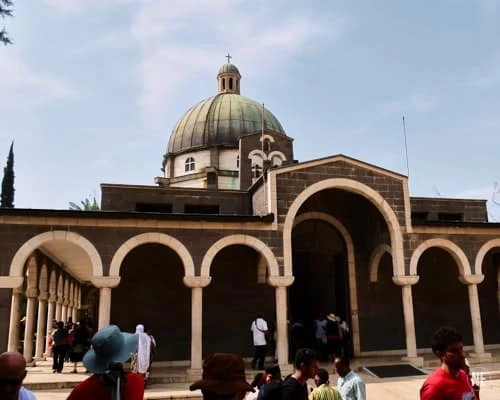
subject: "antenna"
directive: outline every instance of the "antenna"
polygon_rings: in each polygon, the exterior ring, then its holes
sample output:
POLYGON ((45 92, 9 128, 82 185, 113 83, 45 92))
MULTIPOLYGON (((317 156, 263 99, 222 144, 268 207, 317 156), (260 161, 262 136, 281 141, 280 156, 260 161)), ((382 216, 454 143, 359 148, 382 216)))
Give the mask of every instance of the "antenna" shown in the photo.
POLYGON ((407 137, 406 130, 405 117, 403 114, 402 118, 403 128, 404 139, 405 147, 405 154, 407 170, 407 174, 408 178, 410 176, 409 163, 408 154, 407 137))

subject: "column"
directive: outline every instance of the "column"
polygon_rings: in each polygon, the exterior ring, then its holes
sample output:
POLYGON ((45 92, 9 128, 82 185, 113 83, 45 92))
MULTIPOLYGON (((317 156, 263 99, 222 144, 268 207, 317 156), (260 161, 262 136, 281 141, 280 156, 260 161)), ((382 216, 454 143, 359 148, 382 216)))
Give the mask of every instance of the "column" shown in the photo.
POLYGON ((51 292, 49 293, 48 304, 47 318, 46 327, 46 333, 45 338, 46 336, 45 347, 45 356, 49 356, 48 351, 49 348, 50 334, 52 327, 53 320, 55 319, 56 303, 56 296, 55 292, 51 292))
POLYGON ((203 277, 187 276, 183 278, 184 284, 192 289, 191 330, 191 360, 190 367, 187 372, 192 377, 197 377, 202 375, 202 333, 203 329, 202 318, 202 300, 203 288, 209 285, 211 281, 211 277, 203 277))
POLYGON ((111 287, 101 287, 99 296, 98 323, 98 330, 110 324, 111 299, 111 287))
POLYGON ((26 321, 25 325, 24 346, 23 354, 25 359, 29 364, 33 359, 33 349, 34 327, 34 322, 36 317, 37 295, 37 288, 30 288, 26 290, 27 304, 26 321))
POLYGON ((62 303, 62 308, 61 319, 66 325, 68 313, 68 308, 67 301, 65 298, 62 303))
POLYGON ((268 283, 276 289, 275 297, 276 305, 277 350, 278 360, 282 374, 287 374, 293 372, 293 366, 290 365, 288 361, 288 342, 287 299, 287 287, 291 285, 294 280, 294 276, 272 276, 268 278, 268 283))
POLYGON ((419 275, 411 275, 407 276, 393 276, 393 282, 402 288, 402 297, 404 318, 406 339, 407 355, 402 359, 419 367, 423 367, 423 357, 418 357, 417 352, 413 305, 412 294, 412 290, 411 286, 417 283, 419 279, 419 275))
POLYGON ((481 317, 477 285, 484 280, 484 275, 464 275, 459 278, 461 282, 467 285, 469 298, 471 318, 474 347, 474 352, 469 355, 474 361, 478 362, 487 360, 491 358, 491 353, 486 353, 484 347, 481 317))
POLYGON ((58 321, 61 321, 62 315, 62 305, 63 301, 62 298, 58 297, 56 303, 55 319, 58 321))
POLYGON ((8 351, 15 352, 13 351, 18 351, 20 338, 19 336, 20 332, 20 327, 21 311, 20 307, 21 305, 22 287, 12 289, 11 307, 10 318, 9 330, 8 345, 8 351))
POLYGON ((47 321, 47 308, 48 292, 41 292, 38 299, 38 308, 37 331, 36 339, 35 358, 37 360, 42 360, 44 352, 46 339, 45 341, 47 331, 46 327, 47 321))

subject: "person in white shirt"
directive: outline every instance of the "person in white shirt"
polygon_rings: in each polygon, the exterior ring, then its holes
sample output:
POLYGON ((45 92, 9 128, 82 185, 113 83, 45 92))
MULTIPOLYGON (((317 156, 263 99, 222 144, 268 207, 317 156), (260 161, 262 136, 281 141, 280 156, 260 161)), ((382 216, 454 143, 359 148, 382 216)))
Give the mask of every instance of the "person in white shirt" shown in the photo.
POLYGON ((267 342, 268 326, 261 313, 258 313, 255 320, 251 323, 251 331, 253 335, 254 354, 252 362, 252 369, 255 369, 258 360, 258 369, 263 371, 267 347, 267 342))
POLYGON ((350 369, 349 360, 345 357, 337 357, 334 362, 336 371, 339 376, 337 383, 337 388, 341 395, 343 400, 366 400, 366 391, 365 384, 361 377, 350 369))
POLYGON ((5 352, 0 355, 0 399, 5 400, 36 400, 35 395, 30 391, 26 389, 22 386, 23 381, 27 373, 26 368, 26 363, 24 358, 19 352, 5 352))

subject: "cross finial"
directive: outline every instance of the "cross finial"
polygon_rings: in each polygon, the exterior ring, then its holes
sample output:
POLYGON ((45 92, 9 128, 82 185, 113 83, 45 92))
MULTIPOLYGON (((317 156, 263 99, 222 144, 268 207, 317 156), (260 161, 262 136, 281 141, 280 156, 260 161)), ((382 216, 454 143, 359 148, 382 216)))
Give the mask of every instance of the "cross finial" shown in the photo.
POLYGON ((230 60, 232 57, 229 53, 225 56, 228 60, 228 65, 230 62, 230 60))

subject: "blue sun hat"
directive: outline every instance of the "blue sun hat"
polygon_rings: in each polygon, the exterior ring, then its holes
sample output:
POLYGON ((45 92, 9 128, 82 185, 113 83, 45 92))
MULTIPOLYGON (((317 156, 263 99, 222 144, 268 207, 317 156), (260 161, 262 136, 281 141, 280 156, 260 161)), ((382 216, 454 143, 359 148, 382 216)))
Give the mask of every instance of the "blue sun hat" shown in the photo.
POLYGON ((91 340, 91 348, 83 358, 83 363, 87 370, 95 374, 104 374, 111 363, 123 363, 130 359, 132 354, 136 351, 138 343, 138 335, 129 333, 124 333, 115 325, 109 325, 95 333, 91 340))

